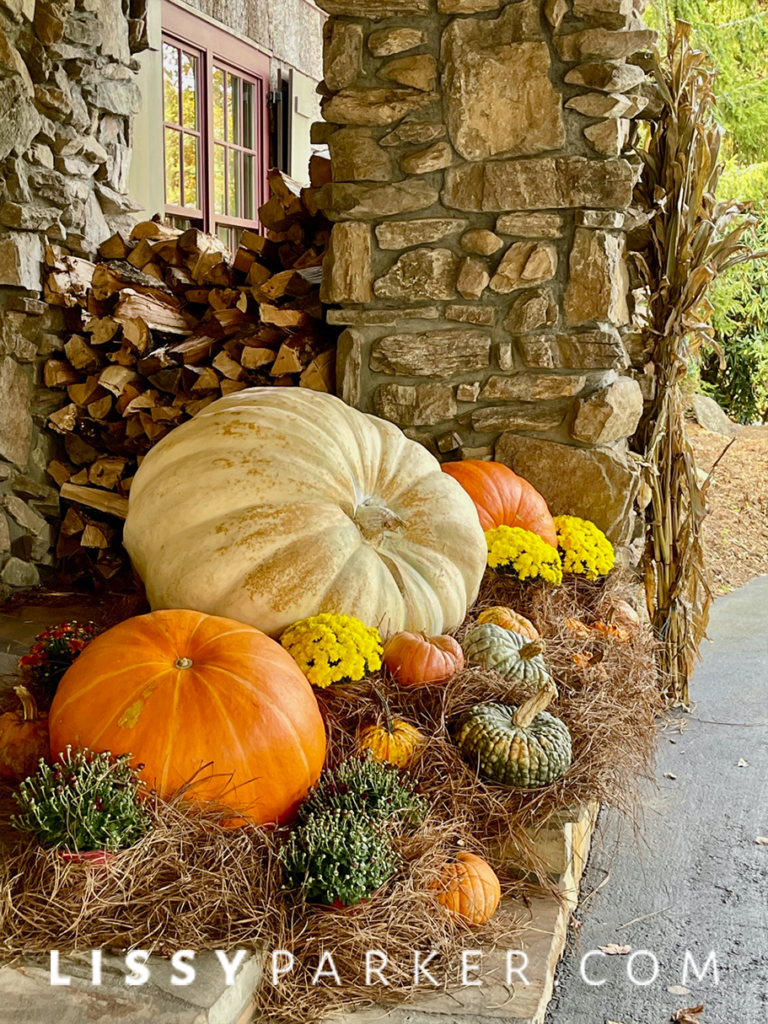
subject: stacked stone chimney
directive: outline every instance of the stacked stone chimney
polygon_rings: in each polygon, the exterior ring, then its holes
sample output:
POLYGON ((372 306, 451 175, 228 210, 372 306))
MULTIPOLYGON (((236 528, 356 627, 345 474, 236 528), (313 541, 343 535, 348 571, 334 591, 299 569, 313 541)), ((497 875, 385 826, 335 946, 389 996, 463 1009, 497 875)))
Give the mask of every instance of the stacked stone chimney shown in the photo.
POLYGON ((326 25, 323 123, 314 126, 314 140, 330 146, 334 180, 319 193, 319 204, 335 224, 323 281, 330 322, 346 326, 339 350, 339 393, 349 404, 392 420, 444 459, 494 457, 519 471, 543 491, 553 509, 592 518, 620 545, 630 542, 638 471, 626 447, 642 412, 643 392, 629 365, 624 339, 632 318, 623 229, 639 167, 628 151, 633 119, 642 113, 649 94, 642 69, 626 59, 655 39, 630 0, 318 0, 331 17, 326 25))

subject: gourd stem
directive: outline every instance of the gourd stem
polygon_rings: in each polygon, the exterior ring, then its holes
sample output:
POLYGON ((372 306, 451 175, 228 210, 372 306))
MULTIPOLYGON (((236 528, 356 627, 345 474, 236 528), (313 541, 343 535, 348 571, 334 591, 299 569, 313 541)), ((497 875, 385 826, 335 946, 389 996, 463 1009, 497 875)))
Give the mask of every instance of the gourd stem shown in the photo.
POLYGON ((36 720, 39 716, 37 705, 34 697, 27 687, 22 685, 14 686, 14 691, 21 702, 22 708, 22 720, 26 722, 36 720))
POLYGON ((385 729, 389 736, 393 735, 394 731, 394 725, 391 710, 388 701, 380 691, 376 688, 374 688, 374 693, 381 704, 384 713, 385 721, 385 729))
POLYGON ((525 660, 530 660, 536 656, 542 654, 546 649, 546 642, 543 638, 539 638, 524 645, 520 650, 520 657, 525 660))
POLYGON ((513 724, 519 729, 527 729, 539 713, 545 710, 557 695, 557 690, 553 681, 549 679, 539 691, 521 705, 513 715, 513 724))

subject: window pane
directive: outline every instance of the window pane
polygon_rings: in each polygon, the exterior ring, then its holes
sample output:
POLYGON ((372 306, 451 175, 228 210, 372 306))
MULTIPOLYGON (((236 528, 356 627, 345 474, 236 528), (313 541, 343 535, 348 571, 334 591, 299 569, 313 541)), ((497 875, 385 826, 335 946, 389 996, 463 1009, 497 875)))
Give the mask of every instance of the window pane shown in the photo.
POLYGON ((245 154, 244 159, 243 202, 243 211, 242 216, 247 219, 255 220, 256 199, 255 201, 256 182, 255 173, 256 175, 255 157, 252 155, 245 154))
POLYGON ((224 86, 225 74, 221 69, 214 67, 213 72, 213 109, 214 137, 217 139, 225 139, 224 122, 224 86))
POLYGON ((226 188, 225 175, 225 147, 221 145, 215 145, 214 150, 214 193, 215 213, 222 214, 226 212, 225 207, 226 188))
POLYGON ((165 128, 165 171, 166 193, 166 205, 181 206, 180 170, 181 162, 181 133, 173 129, 165 128))
POLYGON ((231 235, 230 228, 220 224, 217 228, 217 235, 221 241, 231 249, 232 247, 230 233, 231 235))
POLYGON ((240 151, 233 149, 229 149, 228 154, 229 159, 228 174, 228 194, 229 198, 228 207, 228 211, 231 216, 241 217, 241 178, 240 151))
POLYGON ((163 75, 164 97, 164 121, 179 124, 179 50, 164 42, 163 47, 163 75))
POLYGON ((198 137, 184 133, 184 207, 190 207, 199 208, 198 187, 198 137))
POLYGON ((243 82, 243 145, 247 148, 254 149, 255 125, 255 88, 252 82, 243 82))
POLYGON ((182 52, 181 57, 182 110, 184 127, 197 129, 197 58, 182 52))
POLYGON ((242 83, 240 78, 228 73, 227 80, 227 141, 240 143, 241 86, 242 83))

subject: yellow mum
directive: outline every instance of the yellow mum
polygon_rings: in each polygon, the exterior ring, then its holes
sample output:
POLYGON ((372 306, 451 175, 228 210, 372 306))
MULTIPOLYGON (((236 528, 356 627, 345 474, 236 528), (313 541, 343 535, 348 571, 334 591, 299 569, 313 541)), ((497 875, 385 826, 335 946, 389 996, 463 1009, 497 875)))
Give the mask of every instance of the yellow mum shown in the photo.
POLYGON ((608 574, 615 564, 615 556, 613 546, 602 531, 593 523, 574 516, 562 515, 554 518, 558 539, 558 545, 564 573, 584 574, 591 581, 608 574))
POLYGON ((325 687, 337 682, 358 680, 381 667, 382 641, 377 628, 365 626, 359 619, 344 615, 321 614, 300 620, 287 628, 280 637, 280 643, 291 655, 312 684, 319 687, 325 687))
POLYGON ((562 583, 562 571, 558 551, 537 535, 521 528, 503 525, 485 532, 488 549, 488 564, 490 568, 500 573, 515 575, 521 580, 532 579, 541 579, 556 585, 562 583))

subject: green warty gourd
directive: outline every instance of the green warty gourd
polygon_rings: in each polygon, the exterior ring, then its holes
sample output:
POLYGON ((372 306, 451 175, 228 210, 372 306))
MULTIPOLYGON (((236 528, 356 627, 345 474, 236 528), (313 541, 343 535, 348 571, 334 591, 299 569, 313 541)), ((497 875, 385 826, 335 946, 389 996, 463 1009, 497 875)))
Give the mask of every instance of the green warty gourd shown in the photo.
POLYGON ((485 623, 476 626, 465 636, 462 646, 468 663, 486 669, 494 670, 505 678, 534 685, 543 686, 550 677, 542 653, 545 648, 544 640, 538 639, 533 641, 522 635, 492 623, 485 623))
POLYGON ((564 776, 572 761, 572 746, 570 733, 564 722, 544 710, 557 692, 551 681, 520 707, 490 702, 474 706, 462 715, 455 726, 454 738, 464 758, 477 768, 480 775, 492 782, 525 789, 538 788, 551 784, 564 776))

